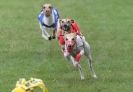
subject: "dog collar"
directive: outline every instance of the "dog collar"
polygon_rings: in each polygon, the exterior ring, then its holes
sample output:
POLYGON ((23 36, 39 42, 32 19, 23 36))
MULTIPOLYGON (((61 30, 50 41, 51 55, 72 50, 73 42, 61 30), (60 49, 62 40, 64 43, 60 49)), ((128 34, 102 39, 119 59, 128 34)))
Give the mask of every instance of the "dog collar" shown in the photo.
POLYGON ((43 23, 42 24, 42 25, 48 28, 55 28, 56 24, 54 23, 51 25, 50 26, 43 23))

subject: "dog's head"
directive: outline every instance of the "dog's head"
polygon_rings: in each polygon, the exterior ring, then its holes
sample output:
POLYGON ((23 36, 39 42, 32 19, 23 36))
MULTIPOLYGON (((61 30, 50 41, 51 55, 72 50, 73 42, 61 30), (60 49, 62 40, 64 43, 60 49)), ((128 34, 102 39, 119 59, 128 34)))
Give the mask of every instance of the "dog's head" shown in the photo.
POLYGON ((60 19, 60 23, 61 29, 67 32, 69 32, 71 29, 71 23, 75 20, 69 19, 65 18, 67 19, 60 19))
POLYGON ((51 15, 53 7, 51 4, 44 4, 42 7, 43 12, 45 13, 46 17, 49 17, 51 15))
POLYGON ((70 33, 68 34, 67 34, 63 37, 65 37, 65 44, 68 51, 71 52, 73 49, 76 43, 76 34, 74 33, 70 33))

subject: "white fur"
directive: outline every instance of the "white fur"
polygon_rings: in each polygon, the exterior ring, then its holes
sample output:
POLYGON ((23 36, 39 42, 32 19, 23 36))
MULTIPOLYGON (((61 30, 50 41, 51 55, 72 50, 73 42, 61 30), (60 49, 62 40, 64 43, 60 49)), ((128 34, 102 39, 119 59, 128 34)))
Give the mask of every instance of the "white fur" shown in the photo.
MULTIPOLYGON (((86 41, 84 37, 80 38, 82 37, 77 37, 76 44, 77 42, 76 50, 80 50, 80 54, 83 55, 85 55, 87 58, 88 64, 91 71, 92 76, 95 80, 97 77, 94 71, 92 64, 92 58, 91 54, 90 47, 89 43, 86 41)), ((65 56, 68 61, 72 62, 74 67, 78 68, 79 72, 80 72, 80 76, 81 80, 84 80, 84 78, 85 80, 84 75, 82 71, 82 68, 79 62, 75 61, 73 55, 71 55, 71 53, 66 52, 67 54, 65 56)))
MULTIPOLYGON (((49 36, 50 38, 50 34, 51 35, 53 31, 51 31, 55 29, 53 28, 48 28, 44 26, 41 25, 41 23, 39 23, 40 27, 42 31, 42 37, 46 39, 47 41, 49 36)), ((47 25, 52 25, 54 22, 54 17, 52 13, 49 17, 46 17, 46 15, 43 19, 43 23, 45 23, 47 25)))

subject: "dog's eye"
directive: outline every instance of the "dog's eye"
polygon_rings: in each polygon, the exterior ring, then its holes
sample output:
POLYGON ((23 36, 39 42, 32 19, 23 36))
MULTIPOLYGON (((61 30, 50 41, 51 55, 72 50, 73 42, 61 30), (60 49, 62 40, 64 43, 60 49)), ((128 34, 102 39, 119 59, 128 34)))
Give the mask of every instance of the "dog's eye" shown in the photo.
POLYGON ((75 20, 71 19, 71 22, 74 23, 74 21, 75 20))
POLYGON ((50 9, 53 7, 49 6, 50 9))
POLYGON ((74 39, 73 37, 72 41, 76 40, 74 39))
POLYGON ((64 21, 61 22, 64 23, 64 21))
POLYGON ((70 21, 66 21, 69 23, 70 23, 70 21))
POLYGON ((66 37, 66 42, 68 40, 66 37))

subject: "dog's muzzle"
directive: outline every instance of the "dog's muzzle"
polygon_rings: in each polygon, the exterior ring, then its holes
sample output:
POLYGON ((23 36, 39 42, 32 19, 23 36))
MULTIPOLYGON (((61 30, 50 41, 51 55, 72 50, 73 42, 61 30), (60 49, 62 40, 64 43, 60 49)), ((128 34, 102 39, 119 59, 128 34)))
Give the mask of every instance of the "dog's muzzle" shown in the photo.
POLYGON ((75 45, 75 43, 67 42, 67 48, 68 52, 71 52, 73 49, 75 45))
POLYGON ((51 15, 51 11, 47 10, 45 10, 45 16, 48 17, 51 15))
POLYGON ((67 32, 69 32, 71 27, 71 25, 69 24, 64 24, 62 27, 63 30, 67 32))

